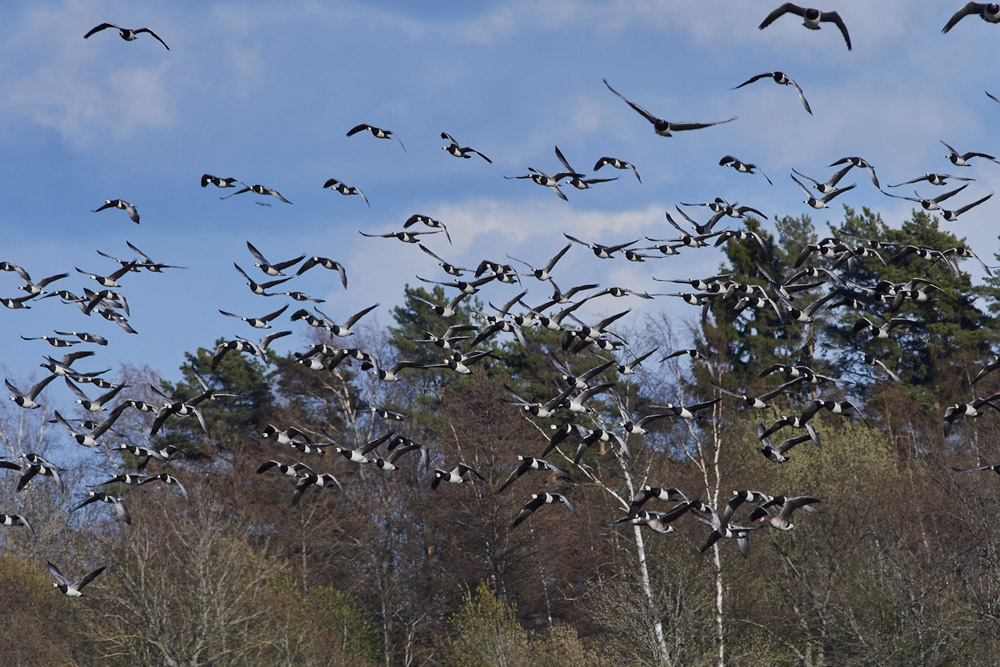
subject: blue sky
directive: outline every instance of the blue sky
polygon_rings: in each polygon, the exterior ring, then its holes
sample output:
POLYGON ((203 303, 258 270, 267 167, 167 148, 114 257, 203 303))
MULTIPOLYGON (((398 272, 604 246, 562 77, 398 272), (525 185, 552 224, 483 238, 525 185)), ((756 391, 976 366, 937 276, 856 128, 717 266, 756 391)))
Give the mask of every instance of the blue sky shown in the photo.
MULTIPOLYGON (((160 274, 131 274, 122 279, 137 337, 50 298, 26 311, 0 310, 1 371, 25 386, 50 346, 18 338, 74 329, 92 331, 112 339, 87 369, 144 363, 175 380, 185 352, 237 334, 255 339, 262 333, 217 311, 262 315, 291 300, 253 296, 231 264, 253 267, 246 240, 275 260, 316 253, 345 263, 350 283, 345 292, 334 273, 315 269, 286 285, 325 299, 320 308, 337 320, 379 301, 374 319, 385 323, 413 277, 447 278, 414 246, 357 234, 396 231, 411 213, 428 214, 448 224, 454 245, 435 235, 426 244, 453 263, 467 266, 508 253, 540 265, 566 243, 562 232, 609 245, 647 236, 674 237, 662 213, 681 201, 738 200, 773 216, 810 213, 819 225, 842 216, 841 204, 871 207, 894 227, 909 217, 910 203, 885 197, 859 172, 843 181, 859 185, 826 211, 812 212, 788 175, 793 167, 820 179, 837 158, 858 154, 874 164, 883 183, 898 183, 931 171, 976 177, 962 204, 994 191, 1000 165, 983 161, 963 170, 945 161, 942 139, 962 150, 1000 153, 1000 108, 983 90, 1000 95, 1000 83, 992 65, 1000 28, 969 16, 945 36, 940 29, 962 2, 842 0, 823 7, 841 12, 855 47, 850 53, 834 26, 811 32, 789 14, 762 32, 755 27, 779 2, 605 1, 378 3, 41 0, 6 6, 0 42, 0 145, 6 166, 0 259, 20 264, 36 278, 69 270, 58 286, 79 293, 89 282, 72 268, 108 273, 117 266, 94 251, 129 257, 126 239, 157 260, 189 268, 160 274), (558 172, 554 145, 581 171, 606 154, 634 162, 643 180, 606 168, 596 175, 620 177, 581 193, 565 186, 569 203, 528 181, 503 179, 536 169, 558 172), (733 123, 663 138, 603 85, 605 76, 621 93, 656 114, 673 121, 714 121, 739 116, 733 123), (246 195, 220 201, 222 191, 197 185, 204 172, 274 187, 294 203, 246 195), (802 86, 816 115, 805 114, 794 91, 763 81, 732 91, 752 74, 784 70, 802 86), (87 30, 104 21, 155 30, 171 50, 146 35, 124 43, 112 29, 82 40, 87 30), (494 162, 454 159, 443 151, 442 130, 489 156, 494 162), (725 153, 759 165, 775 183, 717 166, 725 153), (345 131, 362 122, 394 130, 407 147, 364 134, 346 138, 345 131), (91 213, 105 198, 134 202, 143 217, 137 226, 120 210, 91 213), (330 177, 361 187, 372 204, 320 188, 330 177)), ((601 260, 575 246, 556 268, 560 286, 588 281, 663 292, 651 279, 712 275, 721 257, 712 249, 641 263, 601 260)), ((998 197, 967 213, 951 228, 988 262, 997 248, 998 197)), ((594 308, 603 311, 665 309, 683 319, 692 313, 674 301, 605 300, 594 308)), ((275 344, 277 350, 303 349, 307 326, 281 320, 297 334, 275 344)), ((497 304, 515 293, 509 285, 490 285, 482 295, 497 304)), ((18 296, 16 275, 0 273, 0 296, 18 296)), ((526 302, 541 303, 550 291, 533 281, 526 302)), ((933 196, 943 192, 925 184, 919 192, 933 196)))

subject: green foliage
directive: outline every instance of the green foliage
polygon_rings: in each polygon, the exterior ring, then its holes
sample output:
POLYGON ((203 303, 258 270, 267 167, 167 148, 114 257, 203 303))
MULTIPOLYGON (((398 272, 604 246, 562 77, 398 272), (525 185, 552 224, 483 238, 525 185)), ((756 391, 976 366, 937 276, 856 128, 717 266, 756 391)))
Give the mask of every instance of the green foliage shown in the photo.
POLYGON ((482 580, 473 593, 468 595, 461 607, 448 619, 453 635, 444 648, 445 664, 467 667, 525 664, 523 660, 527 642, 526 632, 518 625, 516 606, 501 601, 486 582, 482 580))

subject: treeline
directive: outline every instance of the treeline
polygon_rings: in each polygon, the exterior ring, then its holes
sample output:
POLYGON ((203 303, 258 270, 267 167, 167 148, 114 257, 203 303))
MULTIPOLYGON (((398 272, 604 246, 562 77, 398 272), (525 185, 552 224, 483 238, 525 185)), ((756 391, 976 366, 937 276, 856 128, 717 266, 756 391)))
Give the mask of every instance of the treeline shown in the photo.
MULTIPOLYGON (((221 395, 200 404, 210 437, 192 416, 171 418, 150 441, 152 415, 128 411, 93 451, 65 444, 44 411, 4 407, 0 434, 11 458, 29 450, 80 462, 63 470, 64 496, 47 480, 15 493, 14 471, 0 488, 0 511, 30 517, 33 529, 2 527, 0 650, 4 664, 273 664, 390 665, 994 664, 1000 644, 1000 554, 995 537, 1000 483, 989 471, 955 472, 1000 461, 994 403, 980 403, 982 415, 943 420, 947 408, 998 392, 1000 373, 976 377, 989 362, 997 340, 998 282, 975 284, 958 263, 964 243, 921 212, 894 231, 871 213, 849 211, 823 239, 807 217, 779 219, 774 236, 748 220, 761 241, 729 239, 718 275, 684 323, 660 314, 614 322, 615 352, 583 347, 560 331, 524 325, 524 343, 502 330, 475 348, 490 351, 464 374, 442 362, 449 351, 420 339, 467 323, 454 345, 465 352, 494 308, 471 297, 452 318, 439 317, 423 301, 446 302, 446 289, 410 288, 387 329, 365 329, 344 340, 316 327, 296 354, 257 357, 230 351, 212 364, 221 341, 188 354, 178 384, 162 383, 164 392, 182 400, 203 393, 196 372, 221 395), (817 498, 817 514, 796 511, 794 530, 752 529, 748 559, 726 538, 700 553, 711 530, 688 511, 663 535, 628 519, 632 500, 645 486, 675 489, 722 512, 735 490, 817 498), (103 486, 126 499, 133 523, 122 525, 102 502, 73 511, 91 486, 139 463, 110 449, 121 441, 180 448, 182 455, 149 462, 147 473, 168 472, 183 483, 190 501, 169 485, 103 486), (851 401, 845 415, 822 408, 809 421, 816 437, 787 450, 785 464, 762 457, 759 430, 783 415, 799 415, 816 401, 851 401), (589 384, 610 383, 579 412, 535 418, 512 397, 545 403, 576 376, 613 359, 589 384), (56 563, 71 580, 102 564, 109 568, 75 600, 51 590, 46 561, 56 563), (814 377, 787 387, 760 410, 730 394, 761 395, 794 377, 773 366, 807 366, 814 377), (297 504, 291 500, 303 477, 260 467, 267 461, 304 464, 338 483, 303 486, 297 504), (539 457, 563 433, 545 459, 570 475, 529 470, 498 494, 523 457, 539 457), (516 527, 511 524, 535 494, 561 494, 572 504, 542 504, 516 527), (396 382, 379 381, 365 365, 386 369, 399 360, 419 362, 396 382), (340 455, 391 433, 360 465, 340 455), (435 470, 452 471, 461 463, 472 469, 463 483, 434 482, 435 470), (804 322, 791 312, 830 292, 836 292, 804 322), (643 435, 627 434, 619 423, 656 414, 643 435), (708 402, 696 420, 679 417, 672 407, 708 402), (898 318, 885 337, 857 324, 865 316, 876 327, 898 318), (349 347, 366 352, 371 362, 334 352, 349 347), (816 283, 783 299, 776 288, 816 283), (630 374, 616 368, 652 351, 630 374), (937 249, 926 259, 906 246, 937 249), (882 283, 908 290, 898 300, 882 283), (767 293, 771 304, 740 301, 767 293), (263 433, 288 433, 293 446, 263 433), (388 447, 412 449, 394 459, 388 447)), ((155 372, 139 367, 120 370, 131 397, 154 403, 155 372)), ((663 511, 678 504, 653 498, 641 510, 663 511)), ((782 429, 770 436, 775 444, 804 430, 782 429)), ((510 314, 527 310, 515 299, 510 314)))

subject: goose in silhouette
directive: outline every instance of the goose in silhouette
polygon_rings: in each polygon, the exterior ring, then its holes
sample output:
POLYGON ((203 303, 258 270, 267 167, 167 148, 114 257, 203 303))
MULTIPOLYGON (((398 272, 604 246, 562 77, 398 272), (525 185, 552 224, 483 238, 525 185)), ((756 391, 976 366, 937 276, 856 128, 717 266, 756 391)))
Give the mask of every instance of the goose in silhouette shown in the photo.
POLYGON ((70 582, 53 563, 47 561, 47 567, 52 575, 57 581, 53 583, 53 587, 57 588, 66 595, 70 597, 78 597, 82 596, 82 589, 90 583, 106 569, 106 566, 102 566, 96 569, 74 582, 70 582))
POLYGON ((655 133, 661 136, 668 137, 672 136, 672 132, 692 130, 700 129, 716 125, 730 122, 737 119, 735 116, 724 121, 710 122, 670 122, 653 115, 637 104, 633 103, 611 86, 605 78, 603 81, 609 90, 628 104, 630 107, 641 115, 653 125, 655 133))
POLYGON ((776 20, 787 13, 791 13, 803 17, 803 25, 810 30, 820 30, 822 22, 830 22, 835 24, 842 34, 849 51, 853 49, 846 24, 837 11, 823 11, 812 8, 804 8, 790 2, 786 2, 771 12, 761 23, 758 28, 763 30, 776 20))
POLYGON ((605 166, 610 166, 614 168, 623 170, 630 169, 637 179, 637 181, 641 183, 641 179, 634 165, 629 162, 613 157, 601 157, 594 166, 593 171, 597 171, 605 166))
POLYGON ((952 15, 942 30, 943 33, 947 33, 961 20, 967 16, 973 15, 977 15, 985 21, 989 23, 996 23, 1000 22, 1000 4, 994 3, 980 3, 979 2, 968 2, 952 15))
POLYGON ((579 516, 579 513, 569 500, 563 494, 546 492, 539 494, 533 494, 531 500, 524 505, 512 523, 511 528, 514 528, 530 516, 539 508, 547 504, 563 503, 573 514, 579 516))
POLYGON ((771 78, 775 83, 785 86, 791 85, 795 88, 802 104, 806 111, 812 116, 812 112, 810 106, 800 86, 792 79, 782 72, 778 71, 757 74, 734 88, 735 90, 764 78, 771 78))
POLYGON ((130 219, 138 225, 140 221, 140 216, 134 205, 118 198, 112 200, 106 200, 104 204, 97 209, 93 210, 94 213, 99 212, 109 208, 117 208, 126 211, 130 219))
POLYGON ((472 154, 476 154, 492 165, 492 160, 477 150, 470 147, 463 147, 450 135, 445 132, 441 132, 441 138, 449 141, 449 145, 440 147, 455 157, 470 159, 472 154))
POLYGON ((164 41, 150 29, 145 27, 136 29, 124 28, 111 23, 103 23, 96 26, 86 33, 83 37, 86 39, 95 34, 106 29, 111 28, 118 30, 121 38, 126 41, 132 41, 136 40, 139 34, 146 33, 150 35, 162 44, 168 50, 170 50, 164 41))
POLYGON ((349 137, 363 131, 368 131, 375 137, 381 139, 387 139, 394 138, 398 141, 405 152, 407 152, 403 143, 393 131, 387 130, 370 125, 371 124, 362 123, 351 128, 345 135, 349 137))

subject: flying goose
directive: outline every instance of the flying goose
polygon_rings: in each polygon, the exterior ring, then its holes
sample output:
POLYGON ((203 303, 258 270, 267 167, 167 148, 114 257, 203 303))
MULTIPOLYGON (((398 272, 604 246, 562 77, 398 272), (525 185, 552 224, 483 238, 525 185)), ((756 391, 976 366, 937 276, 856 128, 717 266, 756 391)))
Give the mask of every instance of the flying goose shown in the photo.
POLYGON ((307 465, 300 462, 292 464, 288 464, 273 460, 269 460, 257 467, 256 474, 261 474, 273 468, 277 468, 283 475, 294 477, 298 477, 309 474, 315 474, 313 470, 307 465))
POLYGON ((58 423, 68 430, 76 442, 82 446, 89 447, 94 447, 98 445, 97 439, 112 427, 113 424, 126 408, 132 407, 131 402, 123 402, 112 410, 104 421, 90 429, 85 431, 79 432, 60 415, 58 411, 54 411, 54 415, 58 423))
POLYGON ((436 490, 442 481, 453 484, 461 484, 470 480, 469 473, 471 473, 481 480, 486 481, 478 471, 463 463, 459 463, 455 468, 450 471, 439 469, 435 469, 433 479, 431 485, 431 490, 436 490))
POLYGON ((867 170, 870 178, 876 188, 880 188, 879 182, 876 175, 873 167, 863 158, 854 156, 850 156, 839 159, 827 166, 831 167, 838 166, 842 164, 845 164, 850 167, 854 167, 863 168, 867 170))
POLYGON ((976 417, 982 414, 981 408, 985 406, 1000 410, 1000 405, 994 402, 1000 399, 1000 392, 986 397, 975 398, 970 402, 962 404, 957 404, 947 407, 943 416, 944 424, 944 435, 947 437, 953 424, 962 417, 976 417))
POLYGON ((565 233, 564 236, 571 241, 585 246, 591 249, 598 258, 605 259, 612 258, 614 253, 636 243, 637 240, 611 246, 606 246, 601 244, 583 241, 565 233))
POLYGON ((655 133, 661 136, 668 137, 672 136, 672 132, 700 129, 716 125, 730 122, 737 119, 735 116, 724 121, 710 122, 705 123, 697 122, 670 122, 660 118, 656 117, 640 106, 632 102, 617 91, 604 79, 603 81, 609 90, 628 104, 633 109, 641 115, 653 125, 655 133))
POLYGON ((960 208, 953 210, 949 210, 941 209, 942 217, 949 222, 954 222, 960 215, 977 206, 983 203, 992 197, 993 193, 992 193, 960 208))
POLYGON ((843 188, 832 190, 820 198, 814 197, 804 185, 793 175, 791 175, 792 180, 799 186, 802 191, 806 194, 807 198, 804 202, 816 209, 826 208, 828 202, 842 193, 854 188, 855 184, 850 185, 843 188))
POLYGON ((942 30, 943 33, 947 33, 961 20, 967 16, 972 15, 977 15, 985 21, 989 23, 996 23, 1000 22, 1000 4, 994 3, 980 3, 979 2, 968 2, 952 15, 942 30))
POLYGON ((324 182, 323 187, 324 189, 329 188, 345 196, 354 195, 360 195, 367 205, 370 207, 370 203, 366 196, 361 189, 355 186, 349 186, 335 178, 330 178, 324 182))
POLYGON ((105 404, 115 397, 120 391, 129 385, 121 384, 115 386, 111 390, 94 400, 90 400, 82 390, 71 381, 69 377, 64 378, 67 385, 78 398, 76 402, 89 412, 99 412, 106 411, 105 404))
POLYGON ((50 572, 57 580, 53 585, 69 597, 78 597, 82 596, 82 589, 90 583, 106 569, 106 566, 102 566, 94 570, 78 580, 71 583, 60 571, 53 563, 47 561, 47 565, 50 572))
POLYGON ((418 236, 439 233, 444 230, 439 229, 431 231, 418 231, 414 232, 406 231, 391 232, 380 234, 372 234, 359 230, 359 233, 363 236, 371 238, 395 238, 405 243, 409 243, 414 244, 418 243, 418 236))
POLYGON ((947 174, 940 174, 927 172, 923 176, 895 185, 890 185, 887 187, 894 188, 904 185, 917 183, 922 181, 926 181, 930 184, 937 186, 942 186, 946 185, 948 179, 952 179, 962 181, 972 181, 975 179, 964 177, 960 177, 947 174))
POLYGON ((449 145, 440 147, 455 157, 470 159, 472 154, 478 155, 492 165, 492 160, 477 150, 470 147, 463 147, 450 135, 445 132, 441 132, 441 138, 449 141, 449 145))
POLYGON ((647 501, 655 498, 666 502, 681 501, 687 502, 688 498, 678 489, 670 487, 659 487, 643 486, 633 497, 630 503, 628 515, 630 518, 636 516, 647 501))
POLYGON ((768 523, 773 527, 782 531, 790 531, 796 527, 791 521, 792 515, 796 509, 801 508, 814 513, 820 512, 810 505, 820 502, 819 498, 805 496, 795 497, 778 496, 768 500, 757 507, 749 514, 749 520, 757 520, 768 523), (775 513, 771 508, 776 505, 781 505, 781 510, 775 513))
POLYGON ((293 204, 283 196, 276 190, 260 184, 250 185, 251 186, 244 185, 244 187, 229 195, 220 197, 220 199, 227 199, 234 196, 248 192, 252 192, 258 195, 267 195, 275 197, 281 201, 288 204, 293 204))
POLYGON ((206 173, 201 176, 200 183, 201 187, 207 187, 207 185, 211 184, 219 188, 228 188, 235 187, 236 182, 237 183, 244 185, 239 179, 232 177, 227 177, 223 178, 206 173))
POLYGON ((74 511, 94 502, 104 502, 113 505, 117 518, 125 524, 131 524, 131 516, 124 502, 124 498, 103 492, 89 491, 86 498, 71 510, 74 511))
POLYGON ((1000 163, 994 156, 979 152, 968 152, 961 154, 951 146, 942 140, 939 141, 949 150, 949 154, 945 156, 956 166, 970 166, 969 161, 975 157, 980 157, 991 161, 1000 163))
POLYGON ((512 523, 511 528, 514 528, 530 516, 536 510, 546 504, 551 504, 562 503, 574 514, 579 516, 579 513, 569 500, 563 494, 546 492, 539 494, 533 494, 531 500, 524 505, 512 523))
POLYGON ((56 482, 59 488, 60 493, 64 492, 64 487, 63 482, 59 474, 59 468, 44 458, 37 454, 33 453, 20 454, 20 457, 25 459, 26 463, 22 468, 22 475, 17 484, 15 490, 19 492, 37 475, 52 477, 56 482))
POLYGON ((124 28, 108 22, 97 25, 84 35, 85 40, 96 33, 104 30, 108 28, 113 28, 118 30, 121 38, 126 41, 132 41, 136 40, 138 35, 144 33, 148 33, 159 42, 168 50, 170 50, 164 41, 150 29, 144 27, 136 29, 124 28))
POLYGON ((793 13, 803 18, 803 25, 810 30, 819 30, 822 22, 832 22, 838 27, 845 40, 848 50, 852 50, 851 42, 847 27, 837 11, 823 11, 812 8, 804 8, 790 2, 786 2, 770 13, 761 23, 758 27, 761 31, 786 13, 793 13))
POLYGON ((920 197, 916 191, 913 193, 918 196, 913 198, 897 195, 883 191, 883 193, 891 197, 911 201, 920 204, 925 211, 929 211, 940 210, 939 203, 957 194, 970 185, 967 183, 957 188, 933 198, 927 199, 920 197))
POLYGON ((33 386, 25 393, 22 392, 9 381, 5 378, 5 385, 15 394, 9 398, 19 406, 28 409, 36 409, 42 406, 35 401, 40 392, 57 376, 54 373, 47 376, 33 386))
POLYGON ((137 224, 140 222, 140 216, 134 205, 120 199, 115 199, 111 200, 106 200, 104 204, 97 209, 96 209, 91 212, 99 212, 109 208, 118 208, 126 211, 131 220, 137 224))
POLYGON ((530 470, 550 472, 555 474, 558 478, 567 481, 571 480, 570 474, 560 469, 543 459, 526 456, 518 455, 519 464, 506 480, 499 488, 496 492, 497 496, 501 493, 511 484, 521 476, 530 470))
POLYGON ((731 155, 726 155, 721 158, 719 162, 719 166, 730 166, 738 172, 747 174, 760 173, 767 181, 770 185, 774 185, 771 180, 756 164, 744 162, 731 155))
POLYGON ((297 505, 304 492, 311 486, 315 486, 319 488, 331 487, 335 486, 344 494, 344 490, 340 482, 330 473, 321 474, 308 473, 299 478, 294 490, 292 498, 292 506, 297 505))
POLYGON ((288 304, 271 313, 258 317, 248 317, 238 315, 219 309, 220 313, 226 316, 232 317, 246 322, 255 328, 260 328, 267 329, 271 328, 269 322, 282 314, 288 308, 288 304))
POLYGON ((32 534, 33 537, 37 537, 34 529, 28 521, 22 515, 12 514, 0 514, 0 525, 7 526, 23 526, 28 528, 32 534))
POLYGON ((379 128, 366 123, 362 123, 351 128, 345 135, 349 137, 362 131, 369 131, 375 138, 383 139, 396 138, 405 152, 406 152, 405 146, 396 134, 392 131, 379 128))
POLYGON ((251 278, 239 265, 234 262, 234 266, 240 274, 244 276, 247 285, 254 294, 265 296, 275 296, 278 294, 267 292, 267 290, 291 280, 291 276, 280 278, 262 283, 258 283, 251 278))
MULTIPOLYGON (((957 472, 970 472, 988 470, 992 471, 1000 475, 1000 464, 987 464, 971 468, 962 468, 952 467, 953 470, 957 472)), ((6 515, 0 515, 1 517, 6 515)))
POLYGON ((600 158, 596 163, 592 171, 597 171, 605 166, 610 166, 617 169, 630 169, 637 179, 637 181, 641 183, 641 179, 634 165, 618 158, 605 156, 600 158))
POLYGON ((177 478, 166 473, 161 473, 159 474, 150 476, 143 479, 138 483, 139 486, 152 482, 160 481, 169 486, 176 486, 184 499, 190 502, 190 499, 187 491, 177 478))
POLYGON ((532 167, 528 167, 529 174, 510 177, 505 175, 504 179, 513 180, 531 179, 536 184, 550 188, 561 200, 568 201, 567 196, 559 188, 559 181, 568 174, 561 173, 554 176, 549 176, 543 172, 532 167))
MULTIPOLYGON (((757 74, 734 88, 735 90, 764 78, 771 78, 775 83, 785 86, 791 85, 795 88, 802 104, 806 111, 812 116, 812 112, 810 106, 800 86, 792 79, 782 72, 778 71, 757 74)), ((753 173, 748 171, 747 173, 753 173)))
POLYGON ((456 266, 447 262, 441 258, 422 244, 418 244, 418 247, 424 252, 436 260, 441 268, 447 273, 454 276, 459 277, 466 272, 471 272, 471 269, 456 266))
MULTIPOLYGON (((756 447, 766 458, 774 462, 779 463, 787 462, 788 458, 785 455, 791 448, 797 445, 808 441, 813 440, 813 432, 807 432, 806 434, 793 437, 786 440, 776 446, 771 442, 767 436, 761 436, 760 439, 764 446, 756 447)), ((762 424, 758 424, 758 431, 759 435, 764 432, 764 428, 762 424)))
POLYGON ((295 275, 300 275, 312 268, 316 266, 320 266, 325 269, 338 271, 339 276, 344 288, 347 289, 347 277, 345 267, 339 262, 325 257, 313 256, 307 259, 297 271, 295 275))
POLYGON ((565 254, 570 248, 572 244, 567 244, 550 259, 543 268, 536 268, 524 261, 507 255, 511 259, 527 266, 532 276, 541 281, 547 281, 551 280, 551 271, 555 265, 565 254))
POLYGON ((449 243, 452 243, 449 232, 444 223, 427 215, 421 214, 413 214, 403 223, 403 228, 407 229, 413 225, 419 223, 423 223, 426 227, 439 230, 444 232, 449 243))
MULTIPOLYGON (((307 256, 303 254, 295 258, 279 262, 273 263, 269 262, 257 248, 247 240, 247 246, 252 255, 258 260, 255 266, 259 268, 266 274, 273 277, 284 276, 283 270, 292 266, 303 260, 307 256)), ((245 276, 247 275, 237 266, 241 273, 245 276)))

